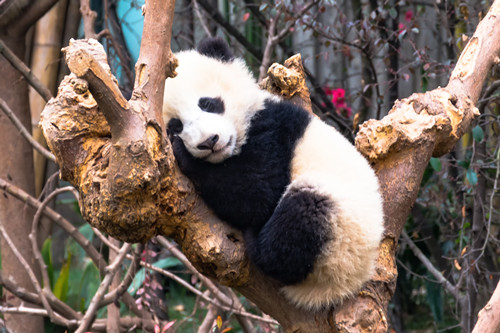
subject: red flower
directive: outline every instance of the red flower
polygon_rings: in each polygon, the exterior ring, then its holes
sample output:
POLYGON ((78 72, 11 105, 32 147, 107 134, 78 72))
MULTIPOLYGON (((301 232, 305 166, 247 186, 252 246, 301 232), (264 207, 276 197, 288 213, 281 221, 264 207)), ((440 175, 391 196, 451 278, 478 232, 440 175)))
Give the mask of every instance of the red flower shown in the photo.
POLYGON ((405 14, 405 21, 409 22, 411 21, 413 17, 413 13, 412 10, 407 10, 405 14))
POLYGON ((325 93, 327 96, 331 96, 331 101, 334 106, 335 106, 336 110, 337 113, 342 115, 346 117, 350 117, 352 115, 352 111, 351 107, 347 106, 345 99, 345 89, 341 88, 330 88, 326 85, 323 89, 325 93))
POLYGON ((398 26, 398 34, 400 35, 406 31, 406 27, 403 23, 399 23, 398 26))
POLYGON ((337 107, 341 107, 341 104, 345 104, 344 101, 345 94, 345 90, 343 88, 339 88, 332 91, 332 103, 337 107))

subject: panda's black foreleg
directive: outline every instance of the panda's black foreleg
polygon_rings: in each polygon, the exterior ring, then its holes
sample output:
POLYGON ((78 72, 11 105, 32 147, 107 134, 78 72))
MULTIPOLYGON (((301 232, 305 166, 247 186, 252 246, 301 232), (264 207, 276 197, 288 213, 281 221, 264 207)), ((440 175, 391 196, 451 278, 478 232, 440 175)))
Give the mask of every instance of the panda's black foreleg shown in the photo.
POLYGON ((295 284, 301 282, 312 272, 315 261, 328 241, 333 237, 331 221, 335 208, 333 201, 325 195, 319 194, 312 188, 289 188, 281 200, 270 219, 260 231, 249 230, 244 234, 248 253, 253 262, 265 273, 287 285, 295 284))
POLYGON ((185 174, 189 177, 194 172, 199 169, 198 162, 188 151, 182 139, 177 136, 173 136, 169 139, 171 140, 173 152, 180 169, 185 174))

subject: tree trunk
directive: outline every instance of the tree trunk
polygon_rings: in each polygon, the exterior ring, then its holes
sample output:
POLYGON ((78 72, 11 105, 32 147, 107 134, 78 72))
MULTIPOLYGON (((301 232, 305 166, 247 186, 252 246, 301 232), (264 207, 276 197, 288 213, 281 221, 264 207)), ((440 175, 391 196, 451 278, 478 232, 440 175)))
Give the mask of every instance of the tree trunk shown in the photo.
MULTIPOLYGON (((33 195, 35 191, 34 181, 33 150, 30 144, 21 136, 16 128, 4 114, 0 113, 0 167, 0 177, 4 179, 10 179, 12 183, 33 195)), ((34 214, 33 210, 20 201, 3 194, 0 198, 0 221, 18 249, 34 271, 38 273, 38 267, 35 263, 28 235, 31 231, 31 225, 34 214)), ((22 75, 7 62, 4 57, 0 57, 0 68, 2 68, 0 78, 0 88, 1 96, 23 123, 26 128, 31 130, 31 119, 28 104, 28 86, 22 75)), ((30 291, 35 290, 26 272, 2 237, 1 247, 2 261, 2 271, 7 276, 11 276, 18 285, 30 291)), ((43 317, 5 314, 7 328, 13 332, 40 332, 40 328, 43 327, 43 317)), ((19 58, 24 59, 25 49, 25 40, 23 36, 8 36, 0 34, 0 38, 19 58)), ((7 300, 11 305, 20 304, 18 299, 7 293, 7 300)))
MULTIPOLYGON (((9 179, 14 184, 31 194, 35 193, 33 154, 33 148, 19 133, 15 127, 5 115, 0 113, 0 178, 9 179)), ((38 277, 39 273, 28 236, 30 232, 34 213, 27 205, 4 194, 0 198, 0 222, 16 248, 38 277)), ((20 59, 25 59, 26 32, 30 26, 40 18, 58 0, 41 0, 31 3, 23 10, 21 15, 8 11, 15 6, 2 8, 5 22, 0 22, 0 38, 14 53, 20 59)), ((31 120, 28 102, 28 85, 20 73, 10 65, 4 57, 0 57, 0 96, 29 131, 31 131, 31 120)), ((0 246, 2 258, 2 271, 5 276, 13 278, 17 285, 31 291, 35 289, 26 271, 7 244, 4 237, 0 235, 1 241, 0 246)), ((6 327, 13 332, 41 332, 43 325, 43 317, 33 316, 6 314, 6 327)), ((13 305, 20 304, 19 299, 6 292, 7 302, 13 305)), ((21 1, 15 4, 21 6, 21 1)))

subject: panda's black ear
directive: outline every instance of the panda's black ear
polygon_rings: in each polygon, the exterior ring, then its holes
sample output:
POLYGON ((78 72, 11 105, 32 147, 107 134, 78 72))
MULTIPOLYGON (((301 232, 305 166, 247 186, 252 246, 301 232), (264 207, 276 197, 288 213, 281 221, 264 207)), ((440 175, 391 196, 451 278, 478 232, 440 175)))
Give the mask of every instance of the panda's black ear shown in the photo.
POLYGON ((203 40, 199 43, 197 50, 200 54, 220 60, 224 62, 230 62, 234 60, 234 56, 230 49, 228 45, 222 38, 218 37, 211 37, 203 40))

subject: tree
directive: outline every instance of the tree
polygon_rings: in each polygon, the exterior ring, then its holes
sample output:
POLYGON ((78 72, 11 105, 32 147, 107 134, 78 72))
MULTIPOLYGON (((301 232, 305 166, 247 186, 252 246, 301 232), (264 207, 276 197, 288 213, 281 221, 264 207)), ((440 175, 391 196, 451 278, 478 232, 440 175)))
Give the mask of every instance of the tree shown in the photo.
MULTIPOLYGON (((64 79, 57 98, 48 103, 42 121, 48 142, 61 167, 61 175, 75 185, 80 194, 82 211, 92 225, 118 238, 130 241, 144 241, 158 234, 172 236, 199 271, 216 280, 235 288, 280 322, 286 331, 386 331, 388 327, 386 309, 395 287, 396 275, 394 254, 403 225, 418 192, 420 181, 431 155, 437 156, 449 150, 469 127, 477 111, 474 106, 478 99, 482 85, 499 52, 494 28, 498 23, 500 4, 496 1, 463 52, 447 87, 422 94, 417 94, 396 103, 390 115, 379 121, 372 120, 362 126, 356 139, 357 148, 373 163, 381 182, 386 203, 386 235, 381 247, 377 273, 362 293, 339 308, 313 314, 296 309, 289 305, 277 291, 279 286, 261 274, 245 259, 240 235, 217 220, 195 194, 188 180, 178 173, 164 133, 161 117, 161 96, 164 78, 175 71, 175 61, 168 52, 158 53, 156 49, 169 50, 171 29, 174 5, 169 1, 164 3, 148 2, 145 9, 146 19, 140 58, 136 66, 137 75, 132 98, 127 101, 121 94, 107 66, 105 54, 96 41, 75 41, 66 50, 66 59, 74 76, 64 79)), ((123 292, 120 288, 103 296, 128 248, 125 244, 111 265, 106 268, 99 253, 89 252, 104 277, 99 290, 84 316, 69 309, 49 296, 47 289, 37 297, 30 294, 35 303, 44 305, 46 313, 53 321, 82 332, 92 325, 92 329, 102 329, 103 321, 91 323, 99 305, 107 304, 123 292)), ((49 209, 40 208, 39 203, 2 182, 1 186, 11 195, 23 196, 25 201, 57 219, 49 209)), ((234 300, 220 295, 218 306, 231 306, 234 300)), ((291 66, 300 72, 288 71, 301 78, 300 65, 292 62, 291 66)), ((306 90, 301 90, 302 102, 308 103, 306 90)), ((152 327, 152 321, 145 320, 144 327, 152 327)), ((86 239, 78 241, 87 248, 86 239)), ((272 72, 271 77, 282 83, 272 72)), ((239 314, 248 315, 236 307, 239 314)), ((10 282, 2 277, 5 286, 10 282)))
MULTIPOLYGON (((354 300, 345 303, 341 308, 314 315, 289 306, 277 290, 277 285, 260 274, 244 258, 239 234, 233 242, 227 236, 236 234, 207 213, 207 209, 190 188, 186 192, 186 181, 173 167, 173 161, 163 134, 161 116, 151 114, 154 109, 159 113, 160 108, 140 106, 145 102, 162 101, 147 90, 154 87, 161 91, 163 77, 153 73, 164 73, 164 65, 168 70, 167 75, 172 75, 176 61, 140 59, 136 68, 138 74, 132 99, 128 102, 121 97, 108 72, 93 59, 96 47, 90 43, 75 43, 66 50, 66 57, 72 72, 88 82, 88 88, 110 127, 111 140, 99 139, 99 150, 94 142, 91 150, 84 149, 87 138, 96 141, 95 136, 85 131, 96 131, 77 124, 65 128, 57 119, 75 122, 75 111, 55 100, 47 106, 42 124, 51 148, 54 152, 61 166, 63 176, 78 188, 82 196, 82 208, 91 224, 121 239, 129 241, 142 241, 158 233, 173 236, 191 261, 201 272, 236 288, 282 324, 286 331, 302 331, 367 330, 384 331, 388 330, 385 310, 394 290, 396 272, 393 258, 399 234, 417 194, 424 169, 432 155, 438 156, 449 151, 468 128, 478 112, 474 105, 481 91, 481 85, 500 50, 493 36, 500 4, 496 1, 464 50, 447 87, 422 94, 417 94, 396 103, 390 114, 381 121, 369 121, 362 126, 356 140, 357 146, 373 163, 381 182, 385 199, 386 235, 382 244, 377 274, 367 288, 354 300), (138 120, 132 110, 146 110, 138 120), (211 234, 208 241, 206 234, 209 229, 211 234)), ((149 2, 146 7, 145 37, 142 44, 141 57, 145 57, 150 35, 156 32, 147 25, 157 12, 166 12, 149 2)), ((163 35, 160 44, 168 49, 168 36, 163 35)), ((86 125, 88 119, 76 119, 79 124, 86 125)), ((81 86, 74 78, 71 84, 81 86)))
MULTIPOLYGON (((34 259, 29 240, 26 236, 30 233, 32 220, 34 212, 28 207, 24 206, 22 202, 4 196, 0 197, 0 218, 2 229, 1 241, 2 265, 2 275, 14 279, 22 287, 30 291, 35 291, 32 282, 40 273, 34 263, 34 259), (19 270, 24 269, 28 264, 34 272, 35 276, 27 274, 18 274, 19 270), (11 241, 20 252, 16 253, 8 244, 11 241), (26 263, 20 263, 20 255, 25 259, 26 263)), ((10 179, 23 189, 29 193, 34 194, 35 186, 32 152, 32 146, 26 141, 17 142, 10 139, 18 135, 16 127, 2 114, 0 118, 0 126, 1 138, 0 153, 5 157, 0 160, 0 178, 5 179, 10 179)), ((25 42, 26 31, 57 1, 50 0, 46 1, 40 1, 35 5, 28 8, 21 19, 14 20, 16 12, 22 10, 27 1, 20 1, 16 3, 2 2, 0 6, 5 6, 8 10, 2 11, 4 15, 0 28, 0 38, 3 42, 2 49, 9 47, 17 57, 24 57, 26 41, 25 42)), ((3 56, 0 60, 0 66, 2 73, 0 80, 0 90, 9 94, 1 93, 0 102, 4 105, 9 105, 26 128, 31 129, 31 120, 28 106, 25 102, 28 98, 28 86, 25 80, 19 80, 18 71, 10 65, 3 56)), ((36 331, 43 323, 40 317, 32 316, 20 320, 19 316, 6 314, 7 320, 10 328, 16 331, 36 331)), ((18 299, 8 294, 5 296, 15 305, 21 304, 18 299)))

